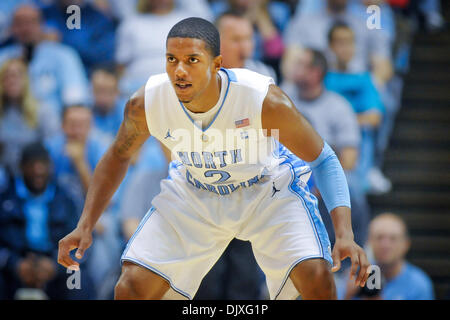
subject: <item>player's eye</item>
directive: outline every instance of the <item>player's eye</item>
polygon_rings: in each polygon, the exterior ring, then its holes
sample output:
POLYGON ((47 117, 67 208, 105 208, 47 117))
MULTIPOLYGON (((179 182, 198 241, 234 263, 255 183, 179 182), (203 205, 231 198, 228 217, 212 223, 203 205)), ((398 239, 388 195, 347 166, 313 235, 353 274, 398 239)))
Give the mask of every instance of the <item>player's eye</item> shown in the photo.
POLYGON ((173 57, 169 56, 168 58, 167 56, 167 60, 170 64, 171 63, 175 62, 176 59, 173 57))
POLYGON ((200 61, 196 58, 192 57, 189 58, 189 59, 190 64, 191 63, 196 63, 200 61))

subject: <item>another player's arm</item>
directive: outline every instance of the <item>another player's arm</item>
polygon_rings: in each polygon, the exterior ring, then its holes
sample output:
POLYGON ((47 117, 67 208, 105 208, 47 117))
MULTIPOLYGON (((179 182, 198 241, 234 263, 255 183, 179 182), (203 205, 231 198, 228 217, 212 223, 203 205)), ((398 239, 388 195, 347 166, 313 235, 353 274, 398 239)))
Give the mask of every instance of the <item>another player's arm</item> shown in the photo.
POLYGON ((109 203, 114 193, 122 181, 127 171, 130 160, 134 154, 138 151, 144 142, 151 136, 146 121, 144 99, 144 88, 140 88, 129 100, 126 105, 124 113, 124 119, 113 142, 101 159, 96 167, 87 192, 84 208, 80 219, 75 230, 59 241, 58 263, 66 267, 73 266, 79 267, 79 264, 72 259, 69 254, 71 250, 78 248, 76 256, 79 259, 83 256, 84 252, 92 243, 92 231, 97 221, 109 203))
POLYGON ((296 108, 292 102, 278 86, 271 85, 263 104, 262 113, 262 127, 267 130, 267 134, 276 137, 273 130, 278 130, 278 138, 280 142, 301 159, 311 163, 318 187, 330 212, 336 235, 336 241, 333 251, 334 271, 340 270, 340 260, 350 257, 352 261, 352 276, 356 274, 359 265, 360 271, 355 283, 363 286, 368 278, 367 270, 369 263, 363 250, 354 242, 351 221, 351 213, 348 192, 348 188, 342 168, 336 156, 329 147, 296 108))

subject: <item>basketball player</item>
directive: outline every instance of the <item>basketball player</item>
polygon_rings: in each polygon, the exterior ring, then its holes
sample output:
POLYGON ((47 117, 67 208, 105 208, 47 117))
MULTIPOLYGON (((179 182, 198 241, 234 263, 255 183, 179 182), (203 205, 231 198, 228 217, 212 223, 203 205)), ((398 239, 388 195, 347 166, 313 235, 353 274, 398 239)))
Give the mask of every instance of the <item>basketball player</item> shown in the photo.
POLYGON ((167 36, 166 73, 150 77, 145 86, 138 90, 127 103, 123 121, 114 142, 96 167, 87 195, 83 212, 76 229, 60 241, 58 262, 66 267, 76 269, 80 266, 70 255, 70 251, 78 248, 74 257, 80 259, 91 244, 93 227, 126 173, 130 158, 152 134, 177 156, 169 167, 169 177, 161 182, 161 193, 153 199, 151 208, 130 240, 122 256, 122 273, 115 288, 115 299, 140 299, 193 298, 202 280, 234 237, 251 241, 256 260, 265 274, 271 299, 294 299, 300 294, 303 299, 336 299, 336 290, 332 273, 340 268, 340 261, 349 256, 352 262, 351 272, 357 285, 363 286, 367 279, 368 261, 364 252, 353 240, 349 194, 343 171, 335 154, 296 109, 289 98, 267 77, 245 69, 223 69, 221 65, 219 32, 211 23, 200 18, 189 18, 176 23, 167 36), (332 252, 327 234, 317 208, 317 200, 309 191, 306 183, 312 173, 331 215, 336 234, 336 242, 332 252), (273 146, 273 150, 253 161, 249 150, 266 145, 273 146), (226 149, 219 138, 229 134, 234 131, 232 142, 226 149))

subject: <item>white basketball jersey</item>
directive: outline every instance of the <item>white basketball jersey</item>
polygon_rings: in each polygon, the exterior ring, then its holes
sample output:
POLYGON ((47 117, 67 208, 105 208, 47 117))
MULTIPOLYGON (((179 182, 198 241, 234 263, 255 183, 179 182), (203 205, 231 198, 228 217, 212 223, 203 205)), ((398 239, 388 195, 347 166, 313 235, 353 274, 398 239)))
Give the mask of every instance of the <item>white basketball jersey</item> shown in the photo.
POLYGON ((267 175, 273 174, 274 170, 283 160, 276 154, 281 146, 286 153, 286 148, 279 144, 271 137, 266 137, 262 130, 261 115, 262 105, 268 91, 269 85, 274 83, 273 79, 246 69, 222 69, 226 76, 225 94, 217 112, 212 121, 205 126, 194 121, 178 98, 166 73, 150 77, 146 84, 145 91, 145 105, 146 117, 150 133, 166 146, 177 159, 171 163, 171 168, 175 168, 186 178, 186 182, 200 189, 209 191, 221 195, 227 195, 241 188, 247 188, 258 182, 267 175))

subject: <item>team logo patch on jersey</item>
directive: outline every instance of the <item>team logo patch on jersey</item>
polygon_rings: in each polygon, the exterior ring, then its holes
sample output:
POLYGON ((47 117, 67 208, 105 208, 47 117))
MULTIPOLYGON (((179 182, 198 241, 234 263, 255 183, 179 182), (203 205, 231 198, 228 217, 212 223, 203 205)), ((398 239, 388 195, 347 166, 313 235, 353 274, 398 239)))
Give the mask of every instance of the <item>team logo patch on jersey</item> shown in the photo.
POLYGON ((169 139, 167 138, 173 139, 175 138, 171 135, 170 130, 169 128, 168 130, 165 137, 163 138, 165 139, 169 139))
POLYGON ((272 193, 272 197, 278 192, 280 192, 280 190, 276 188, 275 183, 276 182, 273 182, 272 193))
POLYGON ((251 125, 250 124, 249 120, 250 119, 246 118, 244 119, 243 119, 235 121, 235 124, 236 128, 241 128, 247 126, 251 125))

